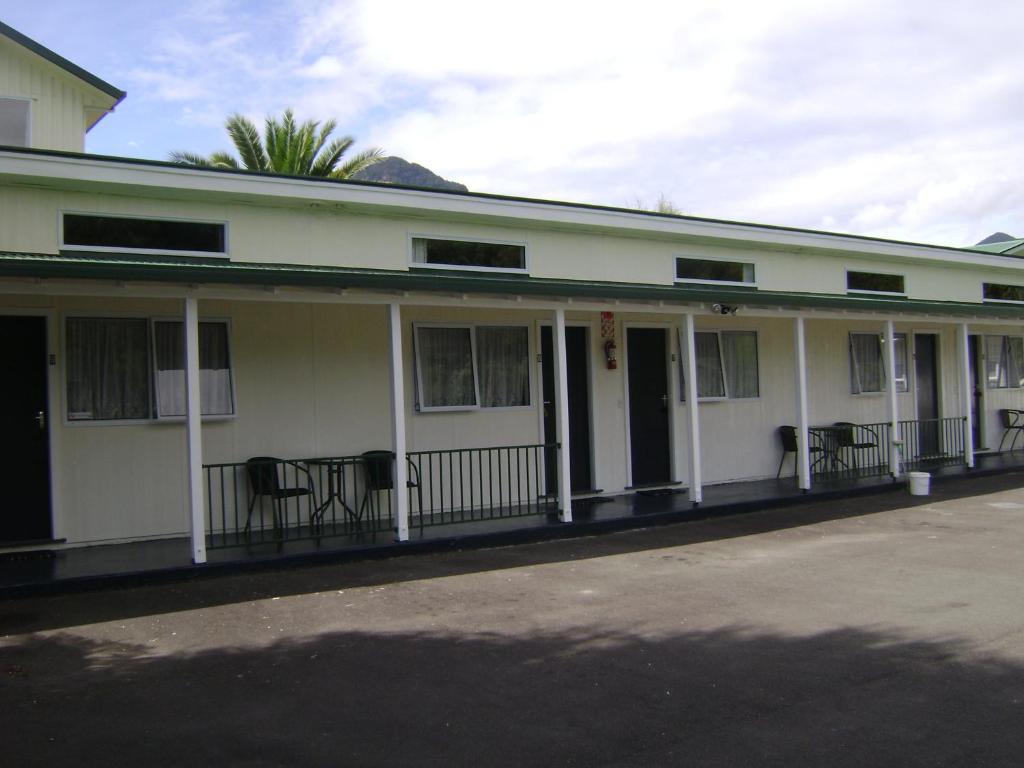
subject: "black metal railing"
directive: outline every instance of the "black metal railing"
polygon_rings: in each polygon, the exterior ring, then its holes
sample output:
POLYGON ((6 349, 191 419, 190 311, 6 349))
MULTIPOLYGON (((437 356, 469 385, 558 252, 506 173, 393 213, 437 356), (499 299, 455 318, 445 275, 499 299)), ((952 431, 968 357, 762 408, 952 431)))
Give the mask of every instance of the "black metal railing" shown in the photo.
POLYGON ((266 457, 247 461, 204 465, 205 498, 207 510, 207 548, 214 549, 363 533, 391 530, 391 506, 393 458, 387 451, 356 456, 322 457, 311 459, 281 459, 266 457))
POLYGON ((916 469, 960 463, 965 462, 965 417, 951 417, 950 418, 902 421, 898 422, 904 469, 916 469))
POLYGON ((416 485, 410 488, 410 526, 438 525, 551 513, 557 510, 557 500, 545 493, 545 452, 558 451, 558 444, 525 445, 409 452, 410 481, 416 485))
MULTIPOLYGON (((844 423, 809 428, 810 461, 812 476, 821 479, 867 477, 891 473, 893 445, 891 423, 884 422, 865 424, 844 423)), ((940 419, 918 420, 902 420, 897 423, 901 468, 907 470, 965 462, 964 443, 965 419, 961 416, 940 419)))
MULTIPOLYGON (((395 470, 395 455, 388 451, 374 451, 358 455, 299 459, 259 458, 247 461, 204 465, 205 498, 207 510, 207 548, 214 549, 383 532, 395 530, 392 512, 395 470)), ((419 527, 549 513, 557 510, 557 499, 545 493, 545 458, 558 453, 558 444, 509 446, 410 452, 407 457, 407 485, 410 527, 419 527)))
POLYGON ((811 472, 813 477, 824 478, 847 476, 856 477, 886 474, 889 470, 890 425, 886 423, 869 424, 839 424, 831 426, 812 427, 808 430, 811 472))

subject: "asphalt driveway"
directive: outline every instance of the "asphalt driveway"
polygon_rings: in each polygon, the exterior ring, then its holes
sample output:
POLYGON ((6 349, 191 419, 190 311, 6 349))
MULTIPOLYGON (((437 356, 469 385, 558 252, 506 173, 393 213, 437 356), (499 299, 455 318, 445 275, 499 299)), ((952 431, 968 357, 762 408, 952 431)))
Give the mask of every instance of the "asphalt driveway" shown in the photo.
POLYGON ((568 541, 209 578, 183 583, 0 602, 0 724, 5 765, 313 765, 650 766, 654 765, 1019 766, 1024 757, 1024 494, 1024 474, 946 485, 922 503, 902 494, 865 497, 568 541))

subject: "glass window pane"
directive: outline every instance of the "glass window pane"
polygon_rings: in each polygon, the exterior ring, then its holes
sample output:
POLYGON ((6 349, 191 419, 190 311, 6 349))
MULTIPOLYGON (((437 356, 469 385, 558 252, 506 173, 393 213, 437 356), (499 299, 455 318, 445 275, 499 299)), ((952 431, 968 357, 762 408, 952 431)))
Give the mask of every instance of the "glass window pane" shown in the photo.
POLYGON ((196 252, 207 253, 225 253, 225 224, 76 214, 64 214, 63 242, 65 246, 89 248, 93 247, 196 252))
POLYGON ((1001 284, 983 283, 983 299, 1018 302, 1024 302, 1024 286, 1001 284))
POLYGON ((1024 338, 1020 337, 1007 337, 1007 386, 1018 388, 1024 385, 1024 338))
POLYGON ((907 336, 903 333, 899 334, 894 334, 895 349, 894 353, 895 361, 895 374, 896 390, 899 392, 908 392, 907 363, 907 336))
MULTIPOLYGON (((202 415, 229 415, 234 413, 227 324, 222 322, 209 321, 199 323, 200 401, 202 415)), ((184 416, 186 411, 184 340, 184 327, 182 321, 155 321, 154 328, 156 402, 158 416, 184 416)))
POLYGON ((415 263, 461 267, 479 267, 497 269, 525 269, 525 247, 521 245, 421 238, 413 238, 413 259, 415 263))
POLYGON ((1006 336, 985 336, 985 362, 987 386, 993 389, 1007 387, 1006 354, 1006 336))
POLYGON ((885 387, 884 371, 881 348, 881 342, 879 334, 851 333, 850 338, 851 366, 851 390, 854 394, 883 391, 885 387))
POLYGON ((477 351, 481 407, 508 407, 529 405, 529 374, 528 329, 524 327, 501 327, 481 326, 476 329, 477 351))
POLYGON ((725 282, 754 283, 754 264, 748 263, 688 258, 676 258, 676 277, 680 280, 695 280, 725 282))
POLYGON ((757 333, 748 331, 734 332, 722 331, 721 336, 722 354, 724 362, 725 374, 730 398, 754 398, 759 396, 757 341, 757 333))
POLYGON ((721 398, 726 396, 725 384, 721 364, 718 333, 701 332, 695 334, 695 352, 697 371, 697 380, 698 398, 713 397, 721 398))
POLYGON ((477 405, 473 360, 471 330, 467 327, 451 328, 429 327, 418 327, 416 337, 418 348, 421 406, 426 408, 443 407, 471 407, 477 405))
POLYGON ((70 318, 66 322, 68 420, 117 420, 150 418, 148 324, 146 319, 70 318))
POLYGON ((847 289, 850 290, 900 294, 904 294, 904 278, 900 275, 885 274, 851 271, 847 271, 847 289))
POLYGON ((27 99, 0 98, 0 145, 25 147, 29 145, 29 113, 30 103, 27 99))

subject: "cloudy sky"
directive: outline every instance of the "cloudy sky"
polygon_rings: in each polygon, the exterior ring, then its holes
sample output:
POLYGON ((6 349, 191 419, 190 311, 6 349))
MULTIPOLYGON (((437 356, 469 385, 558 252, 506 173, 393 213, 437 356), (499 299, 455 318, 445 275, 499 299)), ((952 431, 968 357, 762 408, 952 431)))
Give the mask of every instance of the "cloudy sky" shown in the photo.
POLYGON ((1018 0, 694 0, 610 2, 599 0, 521 0, 500 4, 477 0, 210 0, 203 2, 0 0, 0 19, 130 94, 88 137, 89 152, 160 159, 176 148, 204 153, 230 146, 222 127, 225 115, 239 111, 257 120, 290 106, 303 118, 337 118, 342 131, 356 137, 358 148, 375 145, 479 191, 621 206, 652 205, 662 195, 688 214, 956 245, 971 244, 997 230, 1024 237, 1024 5, 1018 0))

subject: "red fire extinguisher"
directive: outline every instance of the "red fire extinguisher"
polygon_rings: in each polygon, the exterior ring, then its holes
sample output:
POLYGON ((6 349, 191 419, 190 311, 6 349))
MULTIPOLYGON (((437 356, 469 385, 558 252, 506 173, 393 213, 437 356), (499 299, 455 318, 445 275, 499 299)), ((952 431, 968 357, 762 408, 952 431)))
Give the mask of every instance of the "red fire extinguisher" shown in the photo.
POLYGON ((613 370, 617 369, 616 345, 614 339, 608 339, 604 344, 604 352, 606 360, 606 366, 608 370, 613 370))

